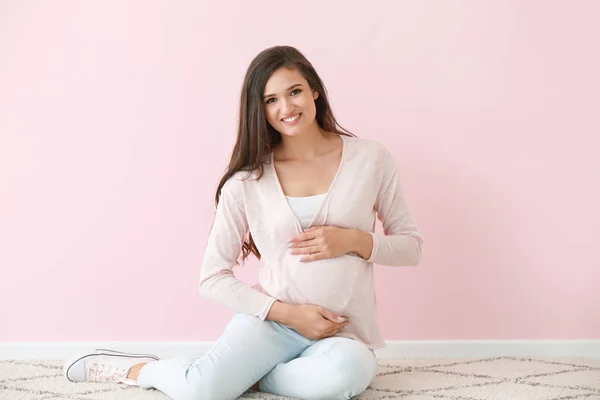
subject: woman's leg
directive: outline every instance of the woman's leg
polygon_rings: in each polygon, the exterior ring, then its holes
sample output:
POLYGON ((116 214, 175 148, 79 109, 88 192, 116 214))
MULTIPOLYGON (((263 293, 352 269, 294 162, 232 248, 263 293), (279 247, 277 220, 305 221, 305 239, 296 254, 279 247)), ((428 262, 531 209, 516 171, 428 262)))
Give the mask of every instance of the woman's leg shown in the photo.
POLYGON ((291 333, 288 328, 271 321, 264 321, 252 316, 237 313, 212 349, 201 358, 175 358, 151 362, 143 366, 139 374, 138 381, 139 386, 146 389, 155 388, 163 392, 173 399, 178 400, 216 399, 223 400, 237 398, 280 363, 289 361, 301 354, 313 342, 303 338, 299 335, 291 333))
POLYGON ((280 364, 259 381, 261 391, 284 396, 302 399, 350 399, 365 390, 377 374, 377 361, 373 352, 360 342, 347 338, 333 337, 320 340, 306 349, 299 357, 284 364, 280 364))

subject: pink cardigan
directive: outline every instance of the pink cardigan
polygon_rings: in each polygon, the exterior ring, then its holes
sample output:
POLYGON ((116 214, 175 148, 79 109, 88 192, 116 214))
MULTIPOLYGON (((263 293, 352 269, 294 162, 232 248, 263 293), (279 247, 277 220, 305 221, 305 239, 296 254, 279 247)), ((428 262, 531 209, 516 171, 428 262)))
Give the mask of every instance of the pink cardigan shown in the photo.
POLYGON ((373 263, 391 266, 416 266, 421 258, 423 240, 418 231, 405 200, 394 159, 384 146, 374 140, 342 136, 343 150, 340 166, 325 197, 310 226, 332 225, 369 232, 373 238, 373 250, 370 258, 366 260, 353 253, 334 258, 303 263, 299 262, 301 255, 290 255, 286 240, 303 232, 300 223, 287 202, 274 168, 272 154, 266 163, 263 177, 257 181, 258 172, 254 171, 246 181, 247 172, 237 172, 224 184, 202 263, 200 282, 200 294, 235 310, 264 319, 275 299, 292 304, 314 304, 349 317, 350 323, 335 336, 354 338, 362 342, 372 349, 384 347, 384 342, 379 329, 374 288, 373 263), (249 230, 261 255, 259 266, 259 284, 251 287, 236 279, 232 270, 241 253, 243 241, 249 230), (377 217, 382 222, 384 234, 373 234, 377 217))

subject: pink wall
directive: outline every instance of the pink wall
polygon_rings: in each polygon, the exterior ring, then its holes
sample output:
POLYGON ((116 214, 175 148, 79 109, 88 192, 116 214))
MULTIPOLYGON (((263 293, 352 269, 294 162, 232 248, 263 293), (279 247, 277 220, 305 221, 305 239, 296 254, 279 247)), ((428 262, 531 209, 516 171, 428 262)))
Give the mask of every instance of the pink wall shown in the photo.
MULTIPOLYGON (((376 267, 382 329, 387 339, 559 339, 600 338, 600 188, 600 55, 600 3, 595 1, 470 1, 357 2, 350 8, 319 1, 273 5, 242 1, 235 7, 228 3, 145 1, 131 2, 17 1, 0 4, 0 341, 161 340, 215 340, 233 313, 198 296, 199 269, 214 211, 213 196, 234 140, 239 90, 247 64, 263 48, 277 44, 294 44, 313 62, 329 89, 334 109, 343 127, 386 144, 398 161, 407 196, 426 243, 420 268, 376 267)), ((239 276, 247 282, 255 282, 255 262, 239 276)))

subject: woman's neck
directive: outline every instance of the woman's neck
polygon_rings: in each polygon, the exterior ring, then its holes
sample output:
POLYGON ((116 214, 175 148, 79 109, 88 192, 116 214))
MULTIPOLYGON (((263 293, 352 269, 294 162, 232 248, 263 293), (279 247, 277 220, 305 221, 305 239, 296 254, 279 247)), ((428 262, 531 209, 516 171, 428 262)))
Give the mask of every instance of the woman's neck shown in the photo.
POLYGON ((275 159, 279 161, 311 161, 323 155, 328 153, 337 146, 336 140, 338 135, 333 133, 326 132, 317 127, 317 131, 306 131, 298 135, 290 136, 282 135, 282 142, 275 147, 274 152, 275 159))

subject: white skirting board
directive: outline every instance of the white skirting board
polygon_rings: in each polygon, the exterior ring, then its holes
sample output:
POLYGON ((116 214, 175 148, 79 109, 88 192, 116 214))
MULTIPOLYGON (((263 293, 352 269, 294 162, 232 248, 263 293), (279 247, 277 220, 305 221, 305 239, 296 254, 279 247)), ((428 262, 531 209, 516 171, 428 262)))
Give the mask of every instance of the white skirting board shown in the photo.
MULTIPOLYGON (((583 357, 600 359, 600 340, 460 340, 396 341, 386 341, 387 347, 376 351, 377 357, 381 359, 448 358, 468 358, 508 356, 553 357, 583 357)), ((154 354, 161 358, 180 357, 199 357, 211 348, 214 342, 105 342, 95 341, 93 342, 0 342, 0 360, 62 360, 78 354, 100 348, 105 348, 133 353, 154 354)))

